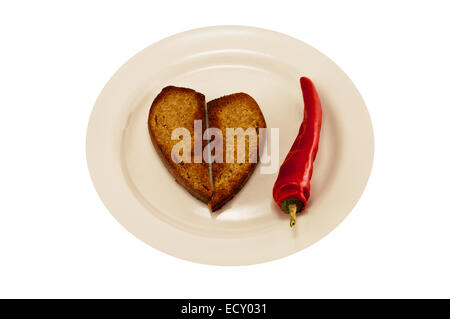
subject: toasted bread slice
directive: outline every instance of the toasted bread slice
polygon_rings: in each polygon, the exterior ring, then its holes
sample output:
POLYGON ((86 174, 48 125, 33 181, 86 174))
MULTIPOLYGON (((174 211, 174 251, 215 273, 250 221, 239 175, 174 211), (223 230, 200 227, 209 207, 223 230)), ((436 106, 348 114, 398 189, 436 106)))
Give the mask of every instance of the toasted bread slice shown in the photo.
MULTIPOLYGON (((173 175, 177 182, 183 186, 195 197, 206 203, 209 201, 213 194, 213 188, 210 177, 208 163, 204 162, 198 163, 194 163, 194 120, 202 120, 202 136, 206 128, 205 113, 205 96, 191 89, 169 86, 163 89, 155 99, 151 106, 148 119, 148 129, 154 146, 169 172, 173 175), (190 163, 181 162, 177 163, 172 160, 171 154, 173 146, 179 142, 179 140, 172 140, 172 131, 177 128, 185 128, 189 130, 191 135, 191 159, 190 163)), ((202 143, 202 150, 206 141, 202 143)))
POLYGON ((243 93, 236 93, 213 100, 207 103, 207 111, 210 128, 218 128, 222 131, 223 139, 223 163, 212 163, 212 174, 215 192, 211 200, 208 204, 211 210, 215 211, 219 209, 238 193, 252 174, 259 160, 258 152, 252 154, 256 155, 254 164, 250 162, 249 145, 249 137, 245 135, 245 150, 239 150, 242 156, 245 151, 245 163, 239 163, 239 155, 237 137, 234 143, 234 160, 230 164, 226 157, 227 147, 227 128, 241 128, 245 131, 249 128, 254 128, 256 132, 257 138, 256 147, 259 147, 259 128, 265 128, 266 124, 262 113, 256 101, 250 95, 243 93))

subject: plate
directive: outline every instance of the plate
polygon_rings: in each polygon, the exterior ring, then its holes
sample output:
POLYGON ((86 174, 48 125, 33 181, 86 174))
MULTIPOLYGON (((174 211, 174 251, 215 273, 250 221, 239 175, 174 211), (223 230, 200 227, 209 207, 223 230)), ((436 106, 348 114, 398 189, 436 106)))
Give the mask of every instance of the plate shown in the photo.
POLYGON ((251 27, 231 26, 203 28, 180 33, 153 44, 134 56, 116 72, 103 89, 93 109, 88 126, 86 151, 89 170, 96 189, 105 205, 120 224, 137 237, 153 247, 173 256, 200 263, 219 265, 246 265, 264 262, 293 254, 316 242, 330 232, 347 216, 359 199, 369 178, 373 160, 374 142, 371 121, 363 100, 355 86, 345 73, 327 57, 310 46, 294 38, 275 32, 251 27), (279 163, 284 159, 297 133, 303 117, 303 103, 299 86, 299 76, 308 76, 315 84, 323 106, 323 120, 320 144, 311 185, 311 197, 306 210, 297 217, 295 229, 289 229, 289 216, 279 211, 272 199, 272 188, 278 172, 263 175, 261 163, 239 194, 217 213, 210 213, 206 205, 194 198, 176 182, 165 168, 151 143, 147 128, 148 111, 153 100, 163 87, 170 85, 192 88, 205 95, 207 101, 230 93, 247 92, 259 103, 269 128, 279 128, 279 163))

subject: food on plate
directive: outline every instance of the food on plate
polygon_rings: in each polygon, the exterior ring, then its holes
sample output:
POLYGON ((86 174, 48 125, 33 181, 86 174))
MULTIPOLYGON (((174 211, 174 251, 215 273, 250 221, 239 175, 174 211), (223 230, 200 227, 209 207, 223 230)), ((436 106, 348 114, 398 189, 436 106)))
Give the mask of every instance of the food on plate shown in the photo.
POLYGON ((256 101, 250 95, 243 93, 236 93, 213 100, 207 103, 207 111, 209 122, 209 127, 219 128, 222 132, 223 140, 223 153, 225 158, 226 152, 227 139, 226 128, 242 128, 244 132, 249 128, 254 128, 256 135, 256 152, 251 155, 249 146, 250 140, 250 136, 245 136, 245 155, 245 160, 243 163, 238 161, 238 142, 234 142, 233 162, 229 163, 224 157, 223 163, 212 163, 212 176, 214 183, 215 192, 209 203, 210 210, 214 211, 219 209, 238 193, 252 174, 256 166, 259 159, 257 148, 259 147, 259 128, 265 128, 266 125, 264 117, 256 101), (252 162, 250 156, 255 156, 252 162))
POLYGON ((273 188, 273 198, 276 203, 282 210, 290 215, 290 227, 295 226, 296 213, 300 212, 306 207, 308 199, 310 195, 310 181, 313 171, 313 165, 318 149, 320 136, 322 117, 322 112, 321 105, 318 94, 312 81, 303 76, 300 80, 304 103, 304 117, 297 136, 286 158, 280 168, 278 176, 273 188))
MULTIPOLYGON (((266 124, 262 113, 256 101, 246 93, 237 93, 225 96, 211 101, 206 105, 204 95, 191 89, 172 86, 168 86, 163 89, 154 100, 149 111, 148 124, 151 139, 156 150, 166 167, 178 183, 184 187, 195 197, 208 204, 211 211, 217 211, 239 192, 253 172, 259 159, 258 153, 259 145, 259 128, 265 128, 266 124), (173 137, 173 131, 180 128, 189 130, 190 138, 188 162, 184 158, 184 148, 181 156, 174 161, 173 148, 180 142, 176 133, 173 137), (219 139, 222 160, 212 162, 204 158, 202 151, 199 159, 194 150, 199 138, 201 142, 201 150, 208 150, 207 144, 219 139), (229 139, 232 143, 236 139, 234 146, 229 147, 231 162, 227 161, 227 129, 233 129, 235 134, 229 139), (207 123, 210 129, 219 129, 220 134, 211 140, 209 134, 205 134, 207 123), (201 134, 196 134, 195 122, 202 120, 201 134), (243 141, 244 149, 239 147, 239 141, 243 141)), ((214 156, 218 150, 214 149, 214 156)))
MULTIPOLYGON (((180 127, 188 129, 192 137, 194 137, 194 120, 201 120, 203 124, 202 127, 202 135, 205 129, 205 96, 191 89, 169 86, 163 89, 154 100, 151 106, 148 119, 148 127, 151 139, 156 150, 166 167, 176 180, 180 184, 194 196, 207 204, 213 195, 213 187, 211 183, 208 163, 205 162, 195 163, 194 158, 194 152, 191 152, 191 158, 190 163, 185 162, 177 163, 173 161, 171 155, 172 149, 179 141, 171 139, 173 130, 180 127)), ((194 150, 194 140, 191 138, 191 149, 194 150)), ((208 141, 202 141, 203 147, 208 141)))

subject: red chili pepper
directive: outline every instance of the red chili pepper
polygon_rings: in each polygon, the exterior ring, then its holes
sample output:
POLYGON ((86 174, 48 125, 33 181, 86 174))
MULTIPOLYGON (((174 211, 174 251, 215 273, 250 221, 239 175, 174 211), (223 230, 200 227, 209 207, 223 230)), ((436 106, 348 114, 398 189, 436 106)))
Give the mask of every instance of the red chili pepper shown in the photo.
POLYGON ((313 171, 313 163, 317 154, 320 136, 322 113, 319 97, 311 80, 305 77, 301 77, 300 80, 304 103, 304 117, 297 136, 286 158, 280 168, 278 176, 273 189, 273 197, 278 206, 285 212, 290 214, 290 225, 292 228, 295 224, 296 213, 301 211, 306 207, 308 199, 310 195, 310 181, 313 171))

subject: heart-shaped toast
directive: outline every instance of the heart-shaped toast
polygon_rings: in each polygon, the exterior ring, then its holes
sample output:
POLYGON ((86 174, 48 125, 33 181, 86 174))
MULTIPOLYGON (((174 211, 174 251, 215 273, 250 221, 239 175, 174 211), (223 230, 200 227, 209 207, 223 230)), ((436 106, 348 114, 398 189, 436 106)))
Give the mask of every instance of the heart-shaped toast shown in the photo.
POLYGON ((253 172, 259 160, 259 129, 267 127, 263 115, 256 101, 249 94, 241 93, 227 95, 211 101, 206 104, 204 95, 191 89, 169 86, 161 91, 151 105, 148 120, 148 127, 151 139, 156 150, 166 167, 176 180, 194 196, 207 204, 213 212, 218 210, 240 191, 253 172), (178 151, 181 142, 184 142, 182 152, 178 151), (182 133, 183 141, 179 142, 182 133), (197 150, 201 145, 201 153, 197 150))

